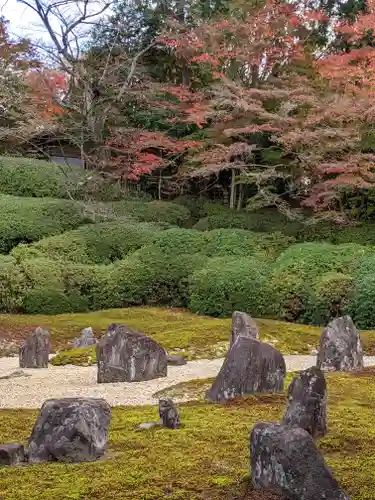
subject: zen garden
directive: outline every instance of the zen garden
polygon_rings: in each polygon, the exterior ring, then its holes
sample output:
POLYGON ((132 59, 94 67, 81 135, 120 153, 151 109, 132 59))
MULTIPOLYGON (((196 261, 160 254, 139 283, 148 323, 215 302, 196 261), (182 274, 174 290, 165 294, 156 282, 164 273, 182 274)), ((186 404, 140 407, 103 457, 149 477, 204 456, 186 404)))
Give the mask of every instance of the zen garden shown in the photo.
POLYGON ((375 0, 9 0, 3 4, 0 31, 0 500, 375 500, 375 0))

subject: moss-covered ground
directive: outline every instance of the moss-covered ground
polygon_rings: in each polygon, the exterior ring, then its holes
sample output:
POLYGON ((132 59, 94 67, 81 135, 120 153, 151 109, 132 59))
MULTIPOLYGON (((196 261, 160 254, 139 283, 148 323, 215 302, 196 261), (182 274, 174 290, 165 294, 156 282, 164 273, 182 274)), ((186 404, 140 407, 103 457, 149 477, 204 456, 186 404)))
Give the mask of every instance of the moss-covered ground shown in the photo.
MULTIPOLYGON (((44 326, 50 330, 52 338, 52 347, 54 351, 63 351, 69 347, 69 341, 78 336, 84 327, 91 326, 98 337, 105 332, 109 323, 121 323, 147 334, 159 342, 170 352, 182 352, 188 359, 213 358, 224 356, 227 350, 231 327, 231 319, 218 319, 194 315, 184 310, 140 307, 136 308, 116 309, 80 314, 68 314, 52 316, 0 315, 0 336, 12 340, 21 340, 38 326, 44 326)), ((313 349, 317 349, 322 328, 263 319, 256 320, 260 328, 261 339, 274 345, 284 354, 310 354, 313 349)), ((63 352, 55 362, 62 364, 70 363, 87 364, 89 357, 95 362, 95 353, 93 349, 63 352)), ((371 355, 375 354, 375 331, 361 333, 366 354, 371 355)))
MULTIPOLYGON (((0 469, 0 498, 8 500, 136 500, 178 499, 195 500, 237 499, 268 500, 275 497, 252 491, 249 479, 249 430, 259 421, 276 421, 281 418, 285 407, 284 395, 263 395, 235 401, 227 405, 211 405, 200 400, 180 405, 183 427, 175 431, 163 429, 139 432, 135 427, 137 423, 157 420, 156 407, 122 407, 113 409, 108 456, 99 462, 73 465, 53 463, 23 467, 0 469)), ((375 389, 374 369, 368 369, 358 375, 342 374, 327 374, 329 398, 329 434, 319 442, 319 446, 335 475, 348 492, 352 500, 373 500, 375 488, 375 425, 374 421, 375 389)), ((0 415, 0 442, 26 441, 38 411, 1 410, 0 415)), ((193 398, 195 390, 198 398, 208 381, 193 381, 186 384, 193 398)))

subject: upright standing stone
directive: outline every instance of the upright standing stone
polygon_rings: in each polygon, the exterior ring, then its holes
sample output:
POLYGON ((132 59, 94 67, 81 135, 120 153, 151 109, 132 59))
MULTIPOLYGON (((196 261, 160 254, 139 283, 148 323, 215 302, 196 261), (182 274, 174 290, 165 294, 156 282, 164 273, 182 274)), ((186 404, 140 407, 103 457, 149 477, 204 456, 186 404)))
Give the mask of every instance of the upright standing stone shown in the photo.
POLYGON ((6 444, 0 445, 0 466, 8 465, 10 466, 14 465, 18 465, 25 461, 24 445, 17 443, 10 443, 6 444))
POLYGON ((106 450, 111 413, 110 407, 104 399, 86 398, 64 398, 66 399, 47 400, 43 405, 28 442, 28 459, 30 463, 34 463, 50 461, 79 462, 95 460, 103 456, 106 450))
POLYGON ((96 349, 98 372, 97 379, 98 383, 123 382, 127 382, 144 381, 167 376, 167 353, 158 343, 148 337, 122 325, 110 325, 107 334, 102 337, 98 344, 96 349))
POLYGON ((21 345, 19 355, 19 366, 22 368, 47 368, 48 366, 49 356, 51 348, 50 336, 49 331, 38 327, 35 332, 28 336, 25 342, 21 345))
POLYGON ((320 340, 320 345, 317 357, 317 365, 321 370, 330 371, 353 371, 363 369, 363 348, 359 333, 349 315, 332 320, 323 331, 320 340))
POLYGON ((284 424, 291 427, 297 426, 305 430, 314 438, 318 438, 324 436, 327 432, 327 400, 326 383, 324 374, 318 367, 313 367, 300 372, 299 375, 295 376, 288 388, 288 406, 283 421, 284 424))
POLYGON ((300 428, 292 428, 276 423, 258 423, 252 430, 250 438, 251 470, 253 484, 255 488, 277 490, 291 500, 350 500, 348 495, 342 490, 308 432, 300 428))
POLYGON ((230 344, 230 348, 239 336, 252 338, 259 339, 259 331, 257 326, 253 318, 244 312, 234 311, 232 315, 232 335, 230 344))
POLYGON ((87 327, 82 330, 81 336, 73 340, 73 347, 77 348, 95 346, 97 342, 97 340, 95 336, 91 327, 87 327))
POLYGON ((159 399, 159 415, 163 426, 172 429, 177 429, 180 425, 179 411, 171 399, 167 397, 163 397, 159 399))
POLYGON ((274 393, 283 391, 284 381, 286 370, 285 360, 280 352, 271 346, 249 337, 239 337, 230 349, 216 378, 212 386, 206 394, 206 400, 213 402, 218 402, 232 399, 237 397, 259 392, 274 393))

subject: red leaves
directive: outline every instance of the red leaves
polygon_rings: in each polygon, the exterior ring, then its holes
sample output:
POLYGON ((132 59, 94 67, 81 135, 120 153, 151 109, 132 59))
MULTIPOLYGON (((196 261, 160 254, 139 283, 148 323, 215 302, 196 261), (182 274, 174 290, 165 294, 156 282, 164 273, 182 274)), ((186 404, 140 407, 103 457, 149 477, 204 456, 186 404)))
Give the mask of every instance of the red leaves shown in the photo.
POLYGON ((183 154, 189 149, 195 147, 200 146, 200 142, 195 141, 179 140, 173 139, 160 132, 152 132, 124 129, 119 129, 112 131, 111 137, 105 142, 111 153, 111 158, 107 163, 106 168, 113 171, 117 175, 130 180, 138 181, 142 175, 149 175, 154 169, 166 167, 170 163, 171 157, 183 154))
POLYGON ((25 83, 29 86, 31 94, 31 100, 35 108, 36 113, 46 120, 50 120, 57 115, 61 115, 63 111, 59 103, 61 92, 65 90, 67 85, 66 75, 55 70, 45 69, 42 68, 36 71, 30 71, 25 74, 25 83))

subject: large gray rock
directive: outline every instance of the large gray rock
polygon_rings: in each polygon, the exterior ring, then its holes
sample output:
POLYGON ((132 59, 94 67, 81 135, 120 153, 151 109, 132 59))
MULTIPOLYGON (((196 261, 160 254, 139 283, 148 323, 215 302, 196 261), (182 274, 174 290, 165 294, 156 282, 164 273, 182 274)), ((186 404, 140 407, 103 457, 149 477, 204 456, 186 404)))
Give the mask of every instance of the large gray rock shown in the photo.
POLYGON ((0 466, 8 465, 10 466, 14 465, 18 465, 25 461, 25 457, 24 446, 18 443, 9 443, 7 444, 0 445, 0 466))
POLYGON ((88 347, 93 346, 97 344, 97 340, 95 336, 91 327, 88 327, 83 329, 80 337, 74 339, 72 344, 74 348, 88 347))
POLYGON ((22 368, 47 368, 51 346, 50 335, 48 330, 45 330, 39 327, 30 335, 27 338, 20 347, 19 358, 19 366, 22 368))
POLYGON ((171 399, 167 397, 163 397, 159 399, 159 415, 163 426, 172 429, 177 429, 180 425, 180 421, 179 412, 177 408, 171 399))
POLYGON ((127 382, 144 381, 167 376, 167 353, 158 343, 148 337, 122 325, 110 325, 107 334, 103 336, 97 345, 96 350, 98 371, 97 376, 98 383, 122 382, 127 382))
POLYGON ((259 392, 274 393, 283 391, 286 368, 285 361, 281 353, 273 347, 269 345, 252 338, 239 336, 229 351, 217 376, 212 386, 206 394, 206 400, 213 402, 218 402, 233 399, 233 398, 259 392))
POLYGON ((231 337, 230 348, 239 336, 248 337, 252 338, 259 339, 259 330, 253 318, 247 314, 243 312, 238 311, 234 311, 232 315, 232 335, 231 337))
POLYGON ((47 400, 43 405, 28 442, 28 459, 30 463, 34 463, 50 461, 79 462, 95 460, 103 456, 106 450, 111 413, 110 407, 104 399, 86 398, 64 398, 66 399, 47 400))
POLYGON ((359 333, 349 315, 332 320, 323 331, 320 340, 320 344, 319 351, 317 355, 317 365, 321 370, 330 371, 353 371, 363 369, 363 348, 359 333))
POLYGON ((300 428, 290 428, 284 425, 275 423, 258 423, 252 430, 250 438, 251 470, 254 488, 275 490, 285 495, 288 500, 350 500, 348 495, 342 490, 328 467, 309 433, 300 428))
POLYGON ((297 426, 305 430, 314 438, 318 438, 324 436, 327 432, 327 400, 326 383, 324 374, 318 367, 313 367, 300 372, 292 381, 288 389, 288 404, 283 423, 291 427, 297 426))

